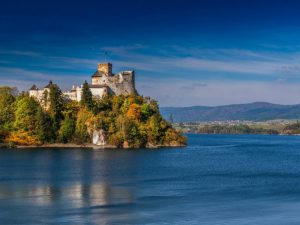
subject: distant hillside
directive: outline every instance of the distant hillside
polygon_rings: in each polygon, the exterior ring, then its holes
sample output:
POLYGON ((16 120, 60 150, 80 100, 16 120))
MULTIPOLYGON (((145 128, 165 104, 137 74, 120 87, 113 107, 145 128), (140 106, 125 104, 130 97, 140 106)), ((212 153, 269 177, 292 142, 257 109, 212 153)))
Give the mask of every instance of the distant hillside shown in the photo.
POLYGON ((160 110, 163 116, 168 120, 172 113, 174 122, 180 122, 215 121, 238 120, 265 121, 265 120, 282 119, 300 119, 300 104, 296 105, 285 105, 273 104, 265 102, 254 102, 256 103, 242 104, 228 105, 211 107, 203 106, 181 107, 162 107, 160 110))

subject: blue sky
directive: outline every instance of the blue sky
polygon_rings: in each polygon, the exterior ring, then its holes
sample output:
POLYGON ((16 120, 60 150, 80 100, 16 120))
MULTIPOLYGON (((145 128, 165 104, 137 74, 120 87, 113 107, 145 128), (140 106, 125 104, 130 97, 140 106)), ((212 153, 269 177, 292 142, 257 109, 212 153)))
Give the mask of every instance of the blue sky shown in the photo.
POLYGON ((68 89, 74 84, 80 84, 85 80, 90 80, 90 75, 97 69, 97 63, 105 61, 104 52, 108 52, 108 58, 113 64, 114 73, 124 69, 134 69, 136 73, 136 82, 139 93, 157 99, 162 106, 218 105, 262 101, 285 104, 295 104, 300 102, 300 1, 233 0, 181 1, 176 0, 128 1, 123 0, 95 1, 22 1, 1 2, 0 13, 0 79, 1 85, 17 86, 20 90, 26 90, 34 83, 43 87, 50 79, 57 83, 64 89, 68 89))

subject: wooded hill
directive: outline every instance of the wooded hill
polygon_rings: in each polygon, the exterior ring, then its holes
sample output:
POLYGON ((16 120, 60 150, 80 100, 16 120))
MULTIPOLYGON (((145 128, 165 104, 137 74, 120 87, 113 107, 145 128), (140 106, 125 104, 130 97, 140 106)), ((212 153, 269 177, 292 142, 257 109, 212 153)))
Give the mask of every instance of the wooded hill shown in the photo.
POLYGON ((228 105, 211 107, 205 106, 179 107, 162 107, 161 111, 164 118, 169 119, 171 114, 174 122, 192 122, 215 121, 242 120, 255 121, 262 121, 278 119, 300 119, 300 105, 284 105, 274 104, 263 102, 254 102, 256 103, 228 105))
POLYGON ((29 97, 28 93, 18 93, 15 88, 7 87, 0 87, 0 142, 5 143, 9 146, 20 145, 41 145, 47 143, 91 143, 91 132, 94 128, 103 130, 106 138, 107 144, 122 147, 139 148, 149 146, 157 146, 184 145, 186 141, 184 137, 177 131, 161 116, 157 102, 154 100, 137 95, 126 96, 108 96, 100 100, 93 99, 87 83, 84 83, 82 98, 81 102, 72 101, 65 99, 59 87, 55 84, 51 85, 50 92, 41 104, 33 98, 29 97))

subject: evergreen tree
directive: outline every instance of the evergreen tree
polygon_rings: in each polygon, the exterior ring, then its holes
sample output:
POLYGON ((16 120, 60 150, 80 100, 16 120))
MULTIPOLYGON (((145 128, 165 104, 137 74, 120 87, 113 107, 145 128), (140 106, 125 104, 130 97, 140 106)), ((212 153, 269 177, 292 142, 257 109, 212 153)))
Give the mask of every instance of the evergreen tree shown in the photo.
POLYGON ((61 89, 55 84, 51 84, 50 87, 49 99, 50 101, 50 109, 49 109, 52 122, 55 133, 58 131, 60 124, 60 123, 63 119, 63 112, 62 114, 64 107, 64 100, 61 89))
POLYGON ((89 88, 89 86, 87 82, 88 81, 85 81, 82 88, 81 105, 87 107, 88 109, 92 109, 93 105, 93 101, 92 94, 89 88))
POLYGON ((37 120, 36 129, 36 133, 39 138, 39 139, 41 142, 42 143, 54 141, 53 139, 52 141, 54 131, 52 126, 52 122, 50 117, 47 112, 46 112, 41 108, 43 107, 38 107, 36 115, 36 122, 37 120))

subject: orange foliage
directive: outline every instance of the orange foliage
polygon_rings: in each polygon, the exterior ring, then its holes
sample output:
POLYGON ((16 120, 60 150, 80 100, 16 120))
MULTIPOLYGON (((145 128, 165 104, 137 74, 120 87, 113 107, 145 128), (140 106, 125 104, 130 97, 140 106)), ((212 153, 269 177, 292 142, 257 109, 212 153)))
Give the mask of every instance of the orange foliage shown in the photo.
POLYGON ((38 138, 38 137, 35 136, 30 134, 29 132, 25 131, 14 131, 16 132, 12 132, 10 136, 6 139, 6 142, 11 142, 15 144, 22 145, 37 145, 41 144, 41 143, 38 138))
POLYGON ((179 145, 177 144, 181 145, 181 144, 185 145, 186 143, 186 138, 183 136, 179 134, 181 133, 171 128, 170 128, 166 131, 165 136, 165 142, 171 145, 179 145))
POLYGON ((135 120, 139 120, 141 116, 141 109, 140 105, 139 105, 135 103, 134 103, 130 105, 126 115, 127 115, 128 118, 135 120))

